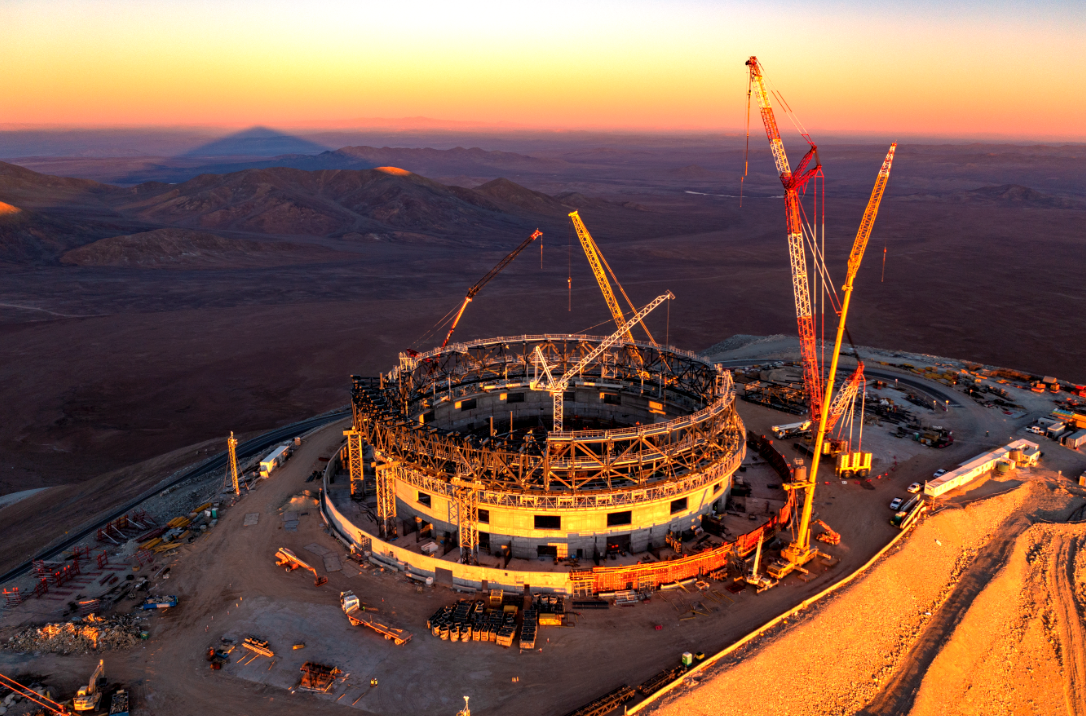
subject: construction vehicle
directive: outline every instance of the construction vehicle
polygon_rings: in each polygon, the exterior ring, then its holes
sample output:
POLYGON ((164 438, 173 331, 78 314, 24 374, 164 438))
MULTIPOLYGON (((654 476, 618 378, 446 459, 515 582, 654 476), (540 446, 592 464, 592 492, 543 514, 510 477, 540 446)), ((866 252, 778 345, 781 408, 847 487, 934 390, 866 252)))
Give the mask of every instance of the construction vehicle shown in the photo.
MULTIPOLYGON (((818 423, 810 474, 803 480, 795 480, 788 488, 804 490, 803 508, 795 539, 781 551, 781 559, 766 570, 777 580, 794 570, 802 570, 802 566, 821 553, 811 546, 811 518, 817 474, 831 409, 832 382, 823 392, 817 355, 813 316, 811 311, 804 242, 804 226, 797 192, 812 178, 819 174, 817 148, 805 131, 800 132, 811 148, 793 173, 790 169, 773 113, 763 75, 757 59, 752 56, 746 63, 749 70, 748 108, 751 89, 756 94, 771 149, 785 192, 786 217, 793 282, 805 383, 807 388, 811 420, 818 423), (811 160, 816 165, 808 170, 811 160)), ((889 176, 897 143, 891 145, 879 172, 849 256, 834 348, 831 354, 831 365, 827 374, 831 382, 836 375, 854 279, 860 266, 889 176)), ((816 255, 816 265, 824 269, 821 257, 816 255)))
POLYGON ((173 595, 158 597, 148 597, 141 605, 141 610, 149 610, 166 609, 176 607, 178 603, 178 597, 173 595))
POLYGON ((916 494, 901 506, 890 520, 891 525, 904 529, 919 515, 919 511, 925 506, 921 494, 916 494))
POLYGON ((341 608, 345 614, 349 614, 360 609, 361 602, 355 594, 351 591, 340 592, 340 598, 341 608))
POLYGON ((109 716, 129 716, 129 696, 127 691, 120 689, 114 693, 111 700, 109 712, 109 716))
POLYGON ((840 534, 835 531, 821 519, 817 519, 813 522, 825 531, 816 535, 816 539, 831 545, 836 545, 840 543, 841 539, 840 534))
POLYGON ((799 436, 809 431, 811 424, 811 420, 806 420, 799 422, 772 426, 771 429, 777 439, 785 439, 799 436))
POLYGON ((674 295, 669 291, 659 296, 639 311, 620 329, 598 344, 595 348, 582 358, 563 375, 556 379, 552 373, 551 368, 538 344, 533 354, 533 362, 535 369, 535 375, 530 384, 531 390, 547 391, 552 395, 553 405, 553 432, 561 432, 563 428, 564 394, 573 378, 581 373, 585 368, 616 343, 624 336, 629 334, 630 328, 639 323, 654 309, 665 300, 674 299, 674 295))
POLYGON ((754 561, 751 573, 745 576, 746 583, 755 587, 758 594, 774 586, 776 586, 777 582, 764 575, 759 575, 760 560, 762 551, 764 536, 764 532, 759 538, 754 561))
POLYGON ((97 710, 102 697, 102 690, 106 683, 104 672, 104 660, 99 659, 99 663, 90 678, 87 685, 79 688, 73 702, 73 706, 76 711, 93 711, 97 710))
POLYGON ((455 316, 444 340, 441 345, 442 349, 447 346, 467 306, 487 283, 505 268, 509 264, 526 248, 534 241, 543 236, 542 232, 537 229, 536 231, 505 257, 482 278, 469 289, 455 316))
POLYGON ((315 568, 299 558, 290 550, 286 548, 279 548, 276 554, 276 565, 285 568, 285 571, 290 572, 300 568, 312 572, 315 579, 315 586, 320 586, 327 583, 328 579, 319 575, 315 568))
POLYGON ((411 640, 412 634, 404 630, 390 626, 379 621, 375 617, 364 616, 359 612, 346 613, 350 623, 354 626, 361 626, 366 627, 376 632, 381 635, 387 640, 391 640, 397 645, 402 645, 411 640))

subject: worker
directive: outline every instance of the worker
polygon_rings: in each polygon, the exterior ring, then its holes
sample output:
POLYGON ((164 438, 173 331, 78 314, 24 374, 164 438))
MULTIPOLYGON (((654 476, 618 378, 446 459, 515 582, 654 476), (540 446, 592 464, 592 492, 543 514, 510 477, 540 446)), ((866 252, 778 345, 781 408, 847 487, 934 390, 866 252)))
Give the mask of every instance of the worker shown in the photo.
POLYGON ((378 679, 376 677, 372 678, 371 677, 370 686, 373 687, 377 687, 378 683, 378 679))

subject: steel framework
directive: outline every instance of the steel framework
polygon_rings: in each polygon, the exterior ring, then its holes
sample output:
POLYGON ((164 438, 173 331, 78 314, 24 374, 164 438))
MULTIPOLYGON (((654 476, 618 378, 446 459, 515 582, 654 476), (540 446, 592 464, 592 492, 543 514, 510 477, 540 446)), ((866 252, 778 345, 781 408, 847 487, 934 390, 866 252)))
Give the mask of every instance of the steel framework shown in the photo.
POLYGON ((452 485, 455 491, 455 499, 454 504, 456 510, 455 521, 458 526, 460 557, 462 563, 477 563, 479 541, 478 522, 478 495, 479 483, 454 479, 452 485))
POLYGON ((360 499, 365 496, 364 487, 364 480, 362 434, 359 430, 352 428, 342 432, 347 437, 348 461, 350 480, 350 493, 353 499, 360 499))
POLYGON ((440 404, 488 394, 496 390, 528 390, 537 347, 551 368, 565 373, 608 339, 578 335, 545 335, 490 339, 468 344, 460 343, 413 357, 402 353, 399 367, 377 378, 354 377, 353 399, 356 428, 384 461, 398 462, 397 478, 451 495, 451 489, 439 489, 457 475, 480 483, 479 500, 485 503, 552 503, 559 509, 587 500, 630 504, 724 477, 739 464, 745 448, 742 423, 734 409, 734 390, 730 373, 689 352, 645 344, 615 343, 581 373, 581 384, 594 385, 602 381, 626 391, 666 401, 670 408, 688 413, 666 422, 617 429, 550 432, 545 440, 516 444, 480 438, 426 424, 423 418, 440 404), (642 364, 651 378, 639 376, 642 364), (630 352, 636 348, 644 364, 630 352))
POLYGON ((232 488, 236 496, 240 495, 240 491, 236 453, 236 449, 238 442, 232 431, 228 440, 229 466, 232 488))
POLYGON ((375 456, 379 458, 375 463, 375 481, 377 500, 377 514, 381 538, 395 537, 395 527, 393 521, 396 516, 396 505, 394 476, 401 466, 399 462, 395 460, 382 459, 375 451, 375 456))

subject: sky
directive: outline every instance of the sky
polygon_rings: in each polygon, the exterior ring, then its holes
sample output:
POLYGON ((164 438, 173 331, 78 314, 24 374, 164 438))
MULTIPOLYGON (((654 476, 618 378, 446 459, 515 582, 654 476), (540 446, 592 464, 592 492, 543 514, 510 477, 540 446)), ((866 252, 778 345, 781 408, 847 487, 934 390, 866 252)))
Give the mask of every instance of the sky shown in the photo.
POLYGON ((741 131, 746 123, 747 57, 757 54, 769 79, 810 131, 824 132, 1086 141, 1086 3, 1076 0, 1032 1, 805 2, 590 0, 421 2, 229 0, 0 0, 0 125, 90 126, 344 127, 368 118, 427 117, 449 122, 544 130, 741 131))

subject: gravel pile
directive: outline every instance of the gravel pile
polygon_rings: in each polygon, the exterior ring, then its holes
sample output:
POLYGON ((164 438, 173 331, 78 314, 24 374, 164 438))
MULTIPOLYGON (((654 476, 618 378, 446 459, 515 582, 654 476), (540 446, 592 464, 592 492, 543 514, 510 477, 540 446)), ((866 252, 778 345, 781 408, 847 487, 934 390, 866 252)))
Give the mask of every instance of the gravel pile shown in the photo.
MULTIPOLYGON (((1067 494, 1042 481, 1027 482, 1011 492, 969 505, 963 509, 948 509, 929 517, 900 545, 851 586, 825 600, 711 668, 697 687, 679 690, 649 713, 683 716, 764 713, 817 716, 859 713, 899 674, 924 628, 931 622, 982 548, 1024 514, 1052 514, 1072 504, 1067 494)), ((931 714, 944 712, 948 702, 933 693, 931 714)))
POLYGON ((1 645, 3 649, 16 652, 42 652, 64 654, 84 654, 95 651, 127 649, 136 645, 140 638, 141 627, 139 618, 133 615, 122 615, 117 617, 87 619, 80 623, 67 622, 46 624, 40 627, 28 627, 18 632, 1 645))

